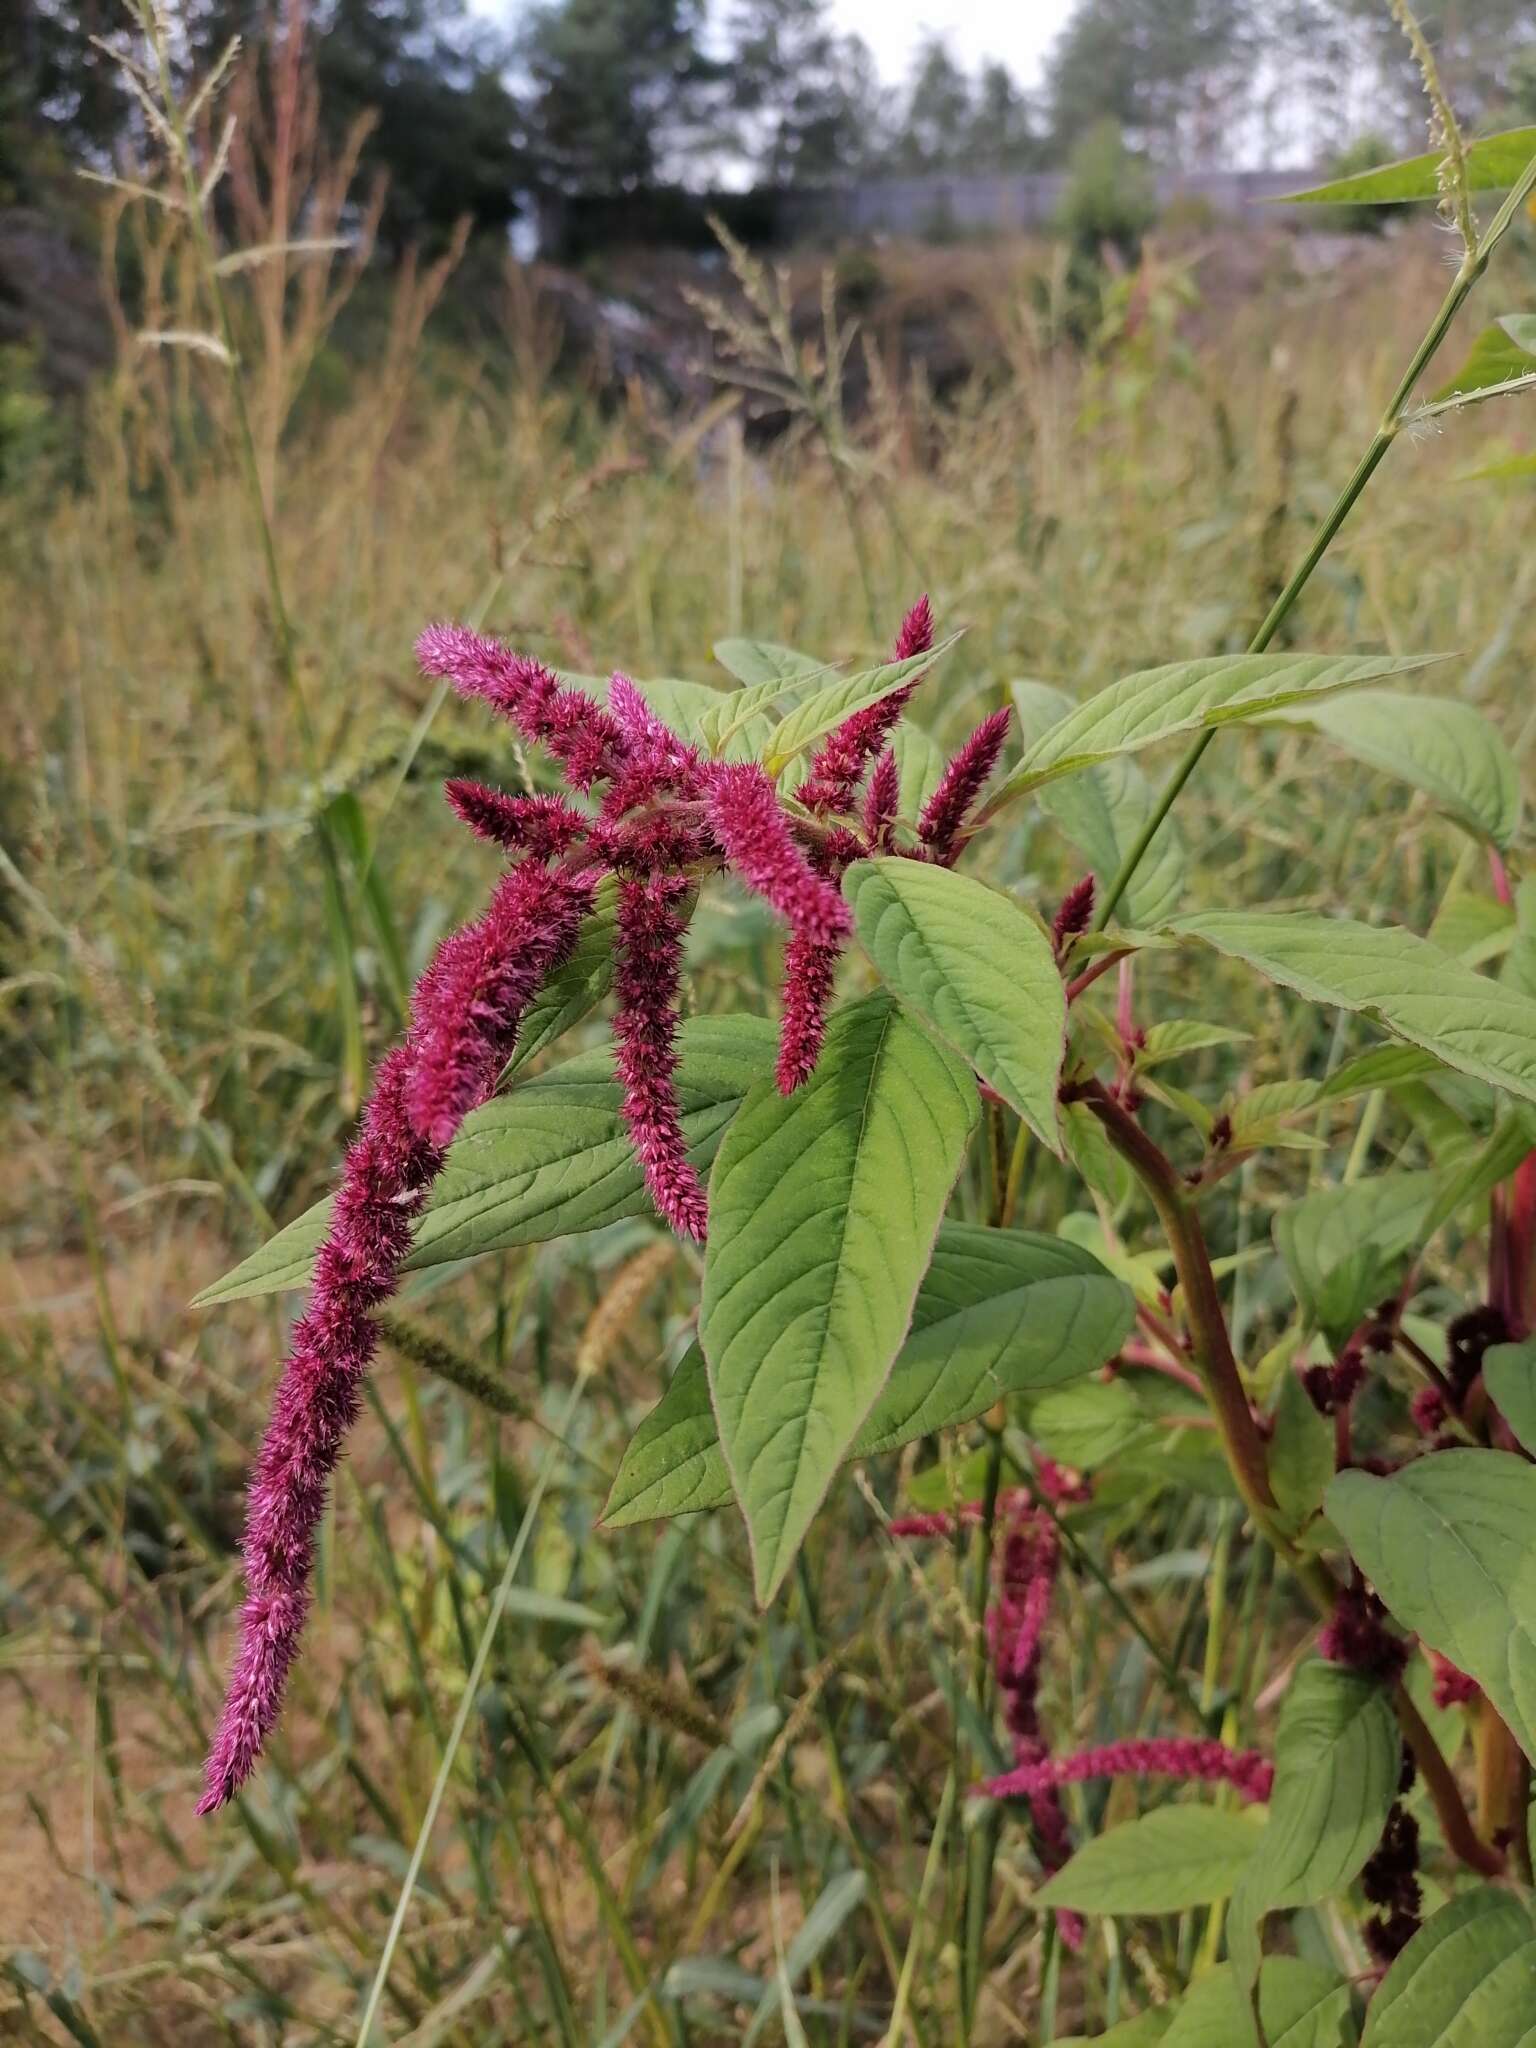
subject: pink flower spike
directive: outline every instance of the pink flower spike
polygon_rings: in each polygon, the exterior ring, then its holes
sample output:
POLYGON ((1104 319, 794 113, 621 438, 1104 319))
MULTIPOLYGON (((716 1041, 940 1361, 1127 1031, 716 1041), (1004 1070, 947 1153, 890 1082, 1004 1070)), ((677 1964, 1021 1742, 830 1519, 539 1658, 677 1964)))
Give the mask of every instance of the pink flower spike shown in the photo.
MULTIPOLYGON (((796 790, 797 799, 814 813, 845 812, 852 806, 857 786, 869 761, 881 751, 922 678, 916 675, 908 683, 850 717, 829 736, 813 760, 809 774, 796 790)), ((892 660, 900 663, 926 653, 932 647, 933 625, 931 609, 925 595, 906 615, 893 649, 892 660)))
POLYGON ((359 1404, 359 1390, 373 1356, 378 1336, 369 1311, 391 1294, 411 1240, 411 1224, 441 1163, 441 1154, 414 1133, 405 1111, 404 1094, 412 1056, 402 1047, 382 1061, 360 1131, 348 1154, 305 1315, 298 1323, 251 1484, 244 1547, 247 1590, 239 1650, 207 1765, 200 1813, 209 1814, 233 1798, 250 1775, 280 1711, 285 1686, 307 1611, 315 1538, 325 1510, 329 1479, 359 1404))
POLYGON ((775 1077, 780 1094, 790 1095, 812 1075, 821 1051, 841 944, 821 942, 796 933, 789 941, 784 954, 784 1004, 775 1077))
POLYGON ((898 811, 900 799, 900 780, 898 763, 894 751, 888 746, 880 755, 871 774, 866 792, 862 819, 865 835, 871 849, 888 846, 890 838, 890 830, 898 811))
POLYGON ((533 659, 515 654, 490 638, 453 625, 437 624, 424 629, 415 648, 424 673, 449 680, 462 695, 483 698, 515 724, 528 740, 544 744, 562 764, 573 787, 582 790, 615 773, 628 757, 628 746, 618 722, 586 695, 563 687, 551 671, 533 659))
POLYGON ((511 851, 526 851, 541 859, 558 858, 589 829, 591 820, 555 795, 512 795, 463 777, 447 780, 443 791, 453 811, 478 835, 511 851))
POLYGON ((1061 1785, 1117 1776, 1163 1777, 1186 1782, 1225 1783, 1234 1787, 1248 1803, 1264 1803, 1271 1795, 1274 1773, 1272 1764, 1257 1751, 1234 1751, 1218 1741, 1190 1737, 1122 1741, 1084 1750, 1060 1759, 1045 1757, 1020 1764, 1014 1770, 987 1782, 982 1789, 991 1796, 1037 1798, 1042 1792, 1061 1785))
POLYGON ((646 881, 626 880, 620 884, 618 911, 618 959, 614 983, 618 1004, 613 1026, 617 1069, 623 1085, 623 1112, 656 1209, 679 1235, 704 1241, 708 1207, 705 1191, 688 1157, 673 1077, 677 1066, 675 1042, 684 921, 679 911, 690 886, 683 876, 658 876, 646 881))
POLYGON ((826 945, 845 938, 851 929, 851 915, 839 892, 827 878, 817 873, 793 838, 772 784, 762 769, 751 763, 714 765, 706 785, 709 819, 731 868, 778 913, 795 934, 826 945))
POLYGON ((958 851, 957 837, 974 802, 996 766, 1008 729, 1012 711, 1006 706, 983 720, 948 763, 941 781, 919 819, 919 833, 935 862, 950 866, 958 851))
POLYGON ((934 622, 929 597, 924 593, 905 615, 894 645, 893 659, 900 662, 931 650, 933 644, 934 622))
POLYGON ((435 1146, 446 1149, 466 1114, 492 1092, 501 1065, 513 1047, 521 1015, 550 972, 568 956, 593 895, 590 885, 529 862, 504 874, 483 917, 446 939, 418 987, 415 1005, 414 1055, 405 1090, 406 1109, 414 1129, 435 1146))

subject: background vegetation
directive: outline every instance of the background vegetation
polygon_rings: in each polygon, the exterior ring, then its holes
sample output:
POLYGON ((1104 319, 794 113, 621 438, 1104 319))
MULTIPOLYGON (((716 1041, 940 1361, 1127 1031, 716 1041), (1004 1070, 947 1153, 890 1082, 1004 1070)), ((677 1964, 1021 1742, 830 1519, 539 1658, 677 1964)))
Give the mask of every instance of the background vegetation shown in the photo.
MULTIPOLYGON (((940 2042, 968 1941, 986 1958, 974 2041, 1052 2041, 1163 2003, 1216 1949, 1215 1918, 1095 1923, 1081 1958, 1063 1959, 1023 1828, 1005 1827, 980 1937, 958 1921, 970 1815, 938 1812, 955 1751, 976 1742, 974 1559, 892 1540, 889 1516, 948 1493, 934 1445, 846 1476, 817 1525, 794 1594, 759 1616, 730 1514, 607 1536, 596 1525, 616 1457, 686 1342, 690 1255, 643 1221, 503 1258, 408 1302, 486 1376, 474 1400, 418 1342, 390 1352, 337 1496, 311 1638, 278 1754, 238 1818, 195 1822, 196 1776, 227 1652, 242 1482, 284 1336, 281 1304, 191 1315, 189 1297, 327 1185, 363 1081, 437 935, 480 899, 491 867, 444 820, 436 784, 449 763, 520 774, 500 735, 431 696, 409 659, 423 620, 471 618, 568 669, 720 679, 710 643, 745 631, 841 657, 875 649, 919 590, 968 635, 921 709, 933 737, 951 743, 1024 674, 1080 692, 1148 662, 1241 646, 1358 450, 1444 283, 1434 232, 1363 244, 1325 273, 1279 236, 1245 249, 1213 230, 1152 243, 1069 291, 1061 247, 946 252, 986 363, 940 402, 899 351, 849 350, 851 411, 816 350, 817 262, 793 271, 812 407, 772 436, 729 389, 679 412, 647 384, 571 369, 556 295, 478 258, 475 327, 457 300, 450 222, 392 156, 379 230, 423 251, 368 271, 345 248, 229 273, 257 469, 294 642, 287 673, 226 370, 209 347, 144 346, 141 332, 205 334, 210 316, 178 216, 115 191, 105 200, 116 358, 69 419, 20 376, 0 412, 6 762, 0 773, 0 1043, 7 1173, 0 1197, 0 2035, 83 2042, 350 2044, 420 1828, 488 1597, 534 1487, 548 1489, 403 1927, 376 2042, 877 2040, 903 1981, 911 2040, 940 2042)), ((1065 1742, 1136 1724, 1265 1743, 1275 1702, 1252 1674, 1280 1668, 1305 1637, 1194 1432, 1148 1429, 1072 1526, 1070 1588, 1050 1633, 1045 1706, 1065 1742)), ((1458 686, 1529 756, 1529 481, 1494 477, 1511 423, 1488 407, 1450 441, 1407 447, 1300 607, 1310 647, 1458 653, 1458 686)), ((1428 930, 1454 879, 1478 893, 1461 840, 1359 768, 1304 775, 1301 734, 1226 736, 1181 808, 1190 904, 1338 904, 1428 930)), ((259 52, 227 188, 229 248, 288 237, 299 210, 273 173, 300 163, 307 233, 358 221, 370 148, 346 124, 374 86, 326 97, 325 64, 365 56, 372 9, 340 9, 318 48, 321 96, 296 64, 284 145, 281 50, 259 52)), ((1413 1164, 1425 1130, 1345 1109, 1233 1180, 1216 1228, 1239 1267, 1236 1330, 1251 1357, 1281 1336, 1286 1297, 1267 1231, 1274 1207, 1375 1149, 1413 1164)), ((1191 1012, 1263 1031, 1262 1043, 1200 1052, 1180 1078, 1209 1099, 1338 1057, 1283 1000, 1184 955, 1146 970, 1191 1012)), ((7 104, 55 123, 60 157, 108 149, 123 109, 63 17, 39 10, 25 61, 75 72, 39 98, 34 70, 7 104)), ((725 893, 706 898, 692 934, 693 1002, 767 1007, 774 933, 725 893)), ((1141 1229, 1134 1203, 1108 1180, 1094 1195, 1029 1153, 1015 1216, 1115 1250, 1141 1229)), ((1010 881, 1049 906, 1081 872, 1029 816, 996 854, 1010 881)), ((423 45, 422 89, 493 101, 501 74, 463 44, 451 65, 423 45)), ((898 249, 842 265, 877 310, 936 260, 898 249)), ((573 5, 537 21, 534 110, 551 123, 573 5)), ((465 177, 506 199, 500 101, 465 177)), ((1138 1799, 1128 1786, 1074 1788, 1068 1814, 1084 1830, 1138 1799)), ((1053 72, 1057 124, 1076 49, 1115 7, 1086 7, 1053 72)), ((693 65, 686 17, 660 10, 656 65, 693 65)), ((1528 237, 1501 281, 1501 312, 1533 275, 1528 237)), ((991 1184, 979 1159, 959 1212, 982 1215, 991 1184)), ((1107 109, 1147 133, 1191 114, 1107 109)), ((1043 1445, 1088 1470, 1100 1456, 1083 1438, 1043 1445)), ((399 103, 399 129, 420 142, 437 118, 399 103)), ((1351 1938, 1314 1915, 1318 1951, 1351 1938)))

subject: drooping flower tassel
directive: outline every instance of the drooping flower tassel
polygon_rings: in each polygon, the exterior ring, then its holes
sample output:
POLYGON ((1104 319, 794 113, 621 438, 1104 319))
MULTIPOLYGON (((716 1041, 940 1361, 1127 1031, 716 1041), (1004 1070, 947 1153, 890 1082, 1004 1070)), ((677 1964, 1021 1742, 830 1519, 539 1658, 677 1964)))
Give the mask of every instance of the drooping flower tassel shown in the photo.
POLYGON ((418 1215, 461 1116, 488 1092, 515 1035, 520 1008, 569 951, 591 891, 579 880, 527 866, 509 873, 485 917, 446 940, 419 985, 416 1018, 406 1042, 381 1062, 357 1138, 348 1153, 305 1313, 296 1328, 250 1488, 244 1547, 247 1592, 235 1665, 207 1765, 200 1812, 209 1813, 233 1798, 249 1776, 278 1715, 309 1605, 314 1548, 334 1471, 379 1340, 371 1312, 393 1294, 418 1215))
POLYGON ((690 887, 680 875, 621 882, 618 907, 618 957, 614 983, 618 1004, 613 1026, 618 1071, 623 1087, 623 1112, 651 1194, 659 1213, 680 1234, 702 1242, 706 1234, 707 1206, 705 1191, 688 1157, 673 1077, 678 1063, 675 1044, 684 923, 681 908, 690 887))

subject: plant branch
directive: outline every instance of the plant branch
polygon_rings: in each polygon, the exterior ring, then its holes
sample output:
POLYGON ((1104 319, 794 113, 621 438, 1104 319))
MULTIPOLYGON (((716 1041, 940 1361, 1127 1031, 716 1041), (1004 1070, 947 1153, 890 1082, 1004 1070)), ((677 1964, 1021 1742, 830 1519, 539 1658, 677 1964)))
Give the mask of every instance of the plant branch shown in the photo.
MULTIPOLYGON (((1194 1356, 1233 1477, 1257 1527, 1298 1578, 1321 1615, 1331 1617, 1339 1590, 1332 1574, 1320 1560, 1300 1553, 1279 1521, 1269 1482, 1265 1449, 1242 1385, 1198 1214, 1190 1203, 1176 1169, 1152 1139, 1096 1079, 1074 1084, 1069 1092, 1100 1121, 1113 1148, 1126 1160, 1156 1209, 1174 1257, 1195 1348, 1194 1356)), ((1446 1844, 1466 1866, 1484 1875, 1497 1875, 1505 1869, 1503 1855, 1479 1838, 1451 1770, 1402 1684, 1393 1688, 1393 1708, 1433 1800, 1446 1844)))

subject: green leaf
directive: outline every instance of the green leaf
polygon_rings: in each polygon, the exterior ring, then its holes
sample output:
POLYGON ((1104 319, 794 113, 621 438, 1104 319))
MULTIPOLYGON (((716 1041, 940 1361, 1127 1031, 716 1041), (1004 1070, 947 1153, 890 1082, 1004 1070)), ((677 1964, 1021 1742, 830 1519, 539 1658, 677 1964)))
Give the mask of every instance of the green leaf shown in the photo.
POLYGON ((1027 1432, 1058 1463, 1089 1472, 1113 1460, 1147 1427, 1147 1417, 1132 1387, 1121 1377, 1104 1382, 1091 1381, 1046 1393, 1030 1405, 1027 1418, 1027 1432))
POLYGON ((1405 930, 1304 913, 1208 912, 1172 920, 1167 929, 1177 935, 1196 938, 1311 1000, 1375 1017, 1388 1031, 1432 1053, 1457 1070, 1536 1102, 1536 999, 1470 971, 1432 945, 1405 930))
POLYGON ((1480 1886, 1450 1901, 1421 1928, 1394 1962, 1371 2001, 1364 2048, 1528 2048, 1536 2029, 1536 1932, 1528 1905, 1510 1891, 1480 1886))
POLYGON ((1136 1052, 1136 1065, 1143 1071, 1195 1051, 1246 1042, 1251 1038, 1252 1033, 1193 1018, 1177 1018, 1155 1023, 1146 1030, 1145 1042, 1136 1052))
MULTIPOLYGON (((649 1212, 649 1200, 620 1109, 621 1090, 613 1074, 612 1049, 603 1047, 578 1055, 487 1104, 465 1120, 417 1226, 408 1271, 558 1237, 649 1212)), ((777 1034, 768 1019, 743 1016, 693 1018, 682 1027, 677 1087, 691 1159, 706 1172, 726 1126, 750 1088, 772 1067, 777 1034)), ((328 1223, 329 1197, 284 1228, 259 1251, 196 1297, 200 1307, 305 1286, 328 1223)))
POLYGON ((1431 403, 1440 405, 1455 397, 1475 393, 1492 393, 1536 374, 1536 315, 1508 315, 1497 320, 1479 335, 1462 367, 1450 381, 1433 395, 1431 403))
POLYGON ((1507 848, 1520 823, 1521 797, 1517 765, 1496 729, 1474 707, 1457 701, 1387 690, 1365 690, 1282 714, 1283 722, 1309 724, 1354 758, 1421 789, 1462 824, 1507 848))
POLYGON ((1020 764, 992 799, 992 809, 1001 801, 1088 766, 1181 735, 1234 722, 1263 718, 1292 703, 1421 668, 1437 657, 1359 657, 1283 653, 1199 658, 1132 674, 1086 700, 1027 749, 1020 764))
POLYGON ((1484 1354, 1482 1371, 1487 1393, 1523 1448, 1529 1452, 1536 1449, 1536 1340, 1494 1346, 1484 1354))
POLYGON ((891 736, 890 745, 896 758, 899 782, 898 816, 915 825, 928 801, 938 788, 945 768, 944 753, 925 730, 905 717, 891 736))
POLYGON ((914 861, 886 858, 854 862, 844 877, 843 892, 853 910, 859 939, 888 987, 982 1077, 1059 1156, 1062 1148, 1055 1099, 1067 1031, 1065 992, 1049 941, 1036 923, 1010 899, 967 875, 914 861))
POLYGON ((1053 2044, 1053 2048, 1152 2048, 1163 2041, 1175 2017, 1174 2008, 1169 2007, 1153 2009, 1117 2024, 1103 2034, 1094 2036, 1076 2035, 1059 2039, 1053 2044))
POLYGON ((1326 1493, 1327 1514, 1393 1616, 1479 1682, 1528 1756, 1536 1759, 1536 1467, 1511 1452, 1455 1448, 1418 1461, 1384 1479, 1353 1469, 1337 1475, 1326 1493))
POLYGON ((1320 1088, 1318 1101, 1342 1101, 1376 1089, 1390 1090, 1442 1070, 1442 1062, 1418 1047, 1391 1044, 1376 1047, 1341 1066, 1320 1088))
POLYGON ((1035 1895, 1041 1905, 1102 1914, 1165 1914, 1229 1898, 1258 1842, 1260 1829, 1243 1815, 1207 1806, 1185 1805, 1162 1807, 1089 1840, 1035 1895))
POLYGON ((714 658, 740 683, 748 687, 773 686, 785 687, 826 671, 828 664, 818 658, 773 642, 737 637, 718 640, 713 647, 714 658))
MULTIPOLYGON (((1259 1980, 1259 2010, 1269 2048, 1351 2048, 1356 2038, 1349 1988, 1332 1970, 1292 1957, 1274 1957, 1264 1963, 1259 1980)), ((1231 1966, 1222 1966, 1201 1977, 1184 1999, 1168 2032, 1163 2037, 1163 2048, 1235 2048, 1253 2035, 1243 1988, 1231 1966)))
POLYGON ((749 1530, 757 1591, 765 1605, 778 1588, 834 1475, 891 1374, 979 1109, 969 1070, 880 995, 834 1012, 815 1074, 788 1099, 766 1078, 746 1098, 721 1146, 712 1175, 700 1331, 724 1453, 749 1530))
MULTIPOLYGON (((1278 203, 1392 204, 1416 201, 1439 201, 1442 195, 1440 171, 1445 151, 1437 149, 1286 196, 1278 203)), ((1469 142, 1464 149, 1468 188, 1471 192, 1500 192, 1516 184, 1536 154, 1536 127, 1522 127, 1469 142)))
POLYGON ((1269 1474, 1272 1491, 1289 1528, 1298 1532, 1320 1509, 1325 1489, 1335 1469, 1335 1447, 1333 1427, 1318 1411, 1297 1374, 1287 1368, 1282 1372, 1279 1395, 1272 1420, 1272 1434, 1269 1449, 1269 1474))
POLYGON ((1445 1223, 1480 1202, 1536 1148, 1536 1120, 1524 1105, 1516 1105, 1498 1120, 1488 1138, 1464 1158, 1459 1153, 1442 1175, 1439 1191, 1422 1229, 1425 1239, 1432 1238, 1445 1223))
MULTIPOLYGON (((1040 802, 1082 855, 1101 883, 1107 885, 1151 815, 1156 799, 1144 774, 1131 758, 1121 755, 1042 788, 1040 802)), ((1174 912, 1183 889, 1186 869, 1185 847, 1177 819, 1169 818, 1155 834, 1121 902, 1126 923, 1153 926, 1174 912)), ((1016 712, 1026 742, 1071 713, 1075 701, 1049 684, 1021 678, 1010 685, 1016 712)))
POLYGON ((1270 1911, 1312 1904, 1346 1888, 1378 1843, 1396 1792, 1401 1768, 1401 1740, 1386 1691, 1377 1681, 1315 1658, 1298 1671, 1283 1704, 1275 1745, 1276 1774, 1267 1823, 1233 1900, 1232 1918, 1256 1919, 1270 1911))
POLYGON ((957 632, 929 651, 900 662, 889 662, 831 683, 794 706, 773 733, 765 763, 770 773, 778 773, 794 758, 816 744, 848 718, 882 700, 933 666, 961 637, 957 632))
POLYGON ((572 954, 538 991, 522 1019, 515 1048, 506 1066, 502 1081, 509 1080, 601 1003, 612 986, 617 915, 618 883, 614 876, 605 876, 595 893, 592 912, 582 921, 572 954))
POLYGON ((1408 1173, 1388 1173, 1351 1183, 1322 1188, 1277 1212, 1271 1228, 1295 1295, 1308 1320, 1339 1341, 1348 1337, 1368 1309, 1388 1293, 1409 1253, 1419 1244, 1442 1181, 1434 1171, 1426 1170, 1408 1173))
MULTIPOLYGON (((1007 1395, 1042 1391, 1094 1371, 1114 1354, 1131 1328, 1135 1310, 1129 1293, 1092 1255, 1058 1238, 946 1221, 919 1291, 911 1328, 885 1388, 851 1447, 850 1458, 872 1455, 973 1419, 1007 1395)), ((641 1423, 623 1458, 603 1518, 608 1527, 719 1506, 731 1499, 730 1481, 719 1446, 702 1355, 695 1345, 682 1360, 660 1402, 641 1423)))

